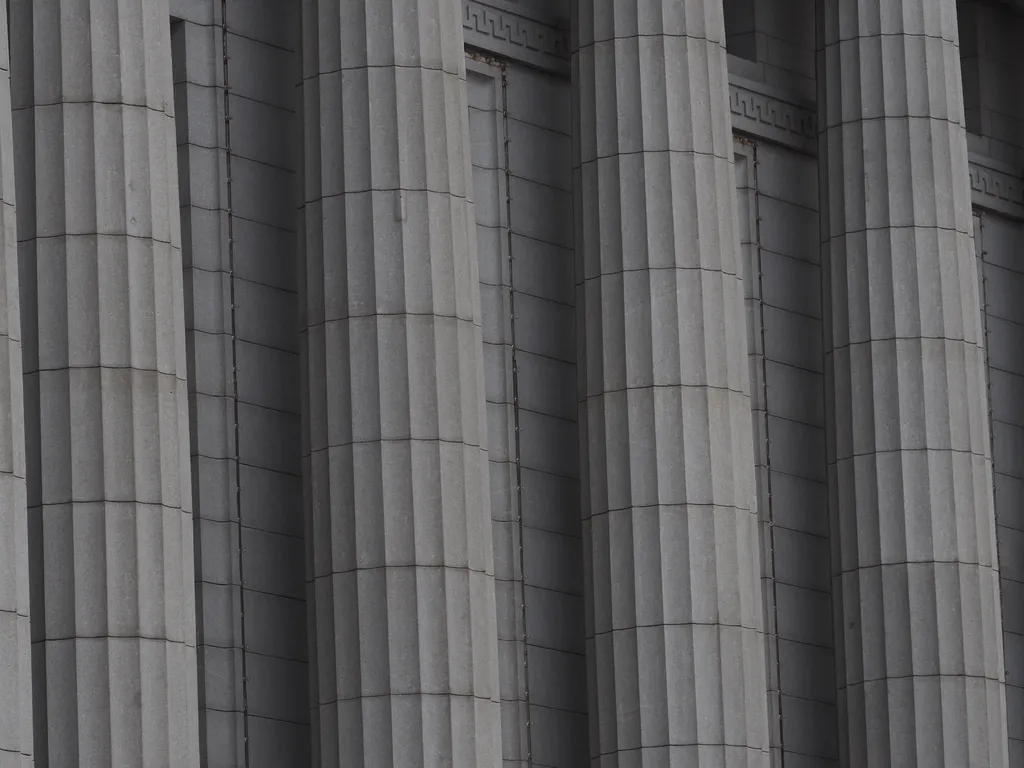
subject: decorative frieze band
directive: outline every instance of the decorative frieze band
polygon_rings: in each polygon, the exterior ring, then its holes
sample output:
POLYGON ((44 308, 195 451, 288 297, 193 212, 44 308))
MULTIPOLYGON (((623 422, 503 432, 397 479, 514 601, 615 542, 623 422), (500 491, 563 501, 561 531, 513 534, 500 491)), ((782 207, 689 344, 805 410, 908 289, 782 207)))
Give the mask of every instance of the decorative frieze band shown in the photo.
POLYGON ((981 158, 971 157, 969 171, 972 193, 972 201, 974 206, 1017 218, 1024 219, 1024 176, 1006 170, 992 167, 995 163, 981 158))
MULTIPOLYGON (((562 75, 569 75, 569 32, 554 22, 547 23, 509 9, 509 3, 502 0, 490 0, 494 6, 478 0, 463 0, 463 25, 466 44, 477 49, 562 75)), ((804 153, 815 154, 817 149, 817 115, 813 104, 803 104, 767 85, 730 73, 730 108, 735 131, 787 146, 804 153)), ((1024 220, 1024 176, 993 166, 997 164, 972 154, 970 165, 970 177, 973 205, 1024 220)))
POLYGON ((800 105, 768 93, 766 87, 748 82, 744 79, 730 75, 730 104, 734 130, 786 145, 803 152, 815 153, 817 144, 816 115, 814 109, 800 105))
POLYGON ((519 60, 545 70, 565 74, 569 73, 569 39, 567 30, 502 9, 491 7, 475 0, 463 0, 463 24, 465 41, 467 45, 513 59, 519 60))

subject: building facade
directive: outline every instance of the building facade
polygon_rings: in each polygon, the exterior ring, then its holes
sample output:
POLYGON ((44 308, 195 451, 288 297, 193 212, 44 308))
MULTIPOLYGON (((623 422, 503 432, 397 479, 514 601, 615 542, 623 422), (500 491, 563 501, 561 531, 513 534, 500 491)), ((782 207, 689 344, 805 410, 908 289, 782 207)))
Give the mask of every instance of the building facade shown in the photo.
POLYGON ((0 68, 0 192, 3 233, 0 326, 0 768, 416 768, 1006 768, 1024 763, 1024 2, 1001 0, 8 0, 0 68))

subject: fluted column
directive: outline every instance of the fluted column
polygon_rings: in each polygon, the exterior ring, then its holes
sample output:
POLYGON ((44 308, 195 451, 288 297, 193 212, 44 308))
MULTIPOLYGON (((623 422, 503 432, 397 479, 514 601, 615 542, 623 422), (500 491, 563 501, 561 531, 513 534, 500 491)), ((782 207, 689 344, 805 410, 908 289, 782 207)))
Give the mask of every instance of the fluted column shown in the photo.
POLYGON ((746 335, 738 244, 722 1, 575 0, 573 18, 573 63, 576 238, 580 349, 581 445, 584 495, 591 756, 602 766, 766 766, 768 762, 765 662, 746 335))
POLYGON ((0 422, 0 765, 18 768, 32 766, 32 707, 29 602, 28 538, 25 475, 25 446, 21 332, 15 202, 15 179, 6 14, 0 14, 0 248, 0 422))
POLYGON ((976 270, 971 237, 971 210, 955 0, 825 0, 819 21, 821 146, 826 331, 826 373, 830 416, 829 473, 842 765, 849 766, 1007 766, 1006 719, 986 393, 976 270))
POLYGON ((165 0, 10 0, 17 160, 20 277, 24 340, 28 498, 34 620, 32 627, 35 703, 36 765, 57 768, 76 766, 198 767, 193 561, 182 286, 168 8, 165 0))
POLYGON ((471 188, 464 54, 459 0, 374 0, 367 2, 306 1, 303 6, 305 150, 304 428, 314 763, 327 768, 346 766, 495 766, 500 763, 496 621, 488 485, 478 273, 471 188))

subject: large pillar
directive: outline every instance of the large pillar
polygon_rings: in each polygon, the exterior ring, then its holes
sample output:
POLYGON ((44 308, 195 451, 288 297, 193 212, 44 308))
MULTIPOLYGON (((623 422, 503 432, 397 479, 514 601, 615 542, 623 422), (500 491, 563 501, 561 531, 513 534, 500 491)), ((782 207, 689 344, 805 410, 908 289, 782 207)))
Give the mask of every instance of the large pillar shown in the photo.
POLYGON ((335 0, 304 1, 305 243, 303 290, 304 429, 314 762, 323 766, 441 766, 494 768, 501 760, 496 627, 483 383, 481 318, 470 171, 464 52, 459 0, 379 0, 339 3, 335 0))
POLYGON ((575 0, 573 18, 573 67, 577 269, 580 347, 581 447, 584 496, 591 755, 601 766, 767 766, 768 760, 765 659, 745 320, 738 243, 722 1, 575 0))
POLYGON ((826 313, 826 372, 830 419, 828 451, 841 752, 845 766, 1007 766, 1006 719, 986 393, 963 108, 954 0, 825 0, 819 21, 823 260, 826 313))
POLYGON ((32 625, 37 766, 148 766, 198 767, 193 563, 182 285, 168 7, 165 0, 10 0, 17 140, 18 220, 24 339, 28 498, 34 621, 32 625))
MULTIPOLYGON (((8 49, 4 44, 0 50, 0 416, 0 766, 32 766, 32 713, 28 540, 25 474, 25 448, 21 329, 15 210, 14 162, 8 49)), ((7 41, 7 13, 0 15, 0 40, 7 41)))

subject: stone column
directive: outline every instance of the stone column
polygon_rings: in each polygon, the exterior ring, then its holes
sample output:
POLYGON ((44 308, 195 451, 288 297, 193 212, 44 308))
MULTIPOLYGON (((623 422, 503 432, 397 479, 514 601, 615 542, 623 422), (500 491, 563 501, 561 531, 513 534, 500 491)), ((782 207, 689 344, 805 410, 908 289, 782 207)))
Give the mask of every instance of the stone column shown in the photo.
POLYGON ((0 248, 0 422, 0 766, 32 766, 32 696, 29 603, 28 537, 25 474, 25 447, 20 300, 15 211, 15 181, 8 49, 7 16, 0 13, 0 248))
POLYGON ((304 2, 305 211, 303 301, 305 483, 315 764, 325 766, 497 766, 501 760, 493 558, 489 503, 478 275, 470 171, 465 63, 459 0, 378 0, 344 3, 328 0, 304 2))
POLYGON ((847 766, 1007 766, 1007 736, 987 406, 977 278, 971 235, 972 223, 955 0, 827 0, 820 7, 820 149, 823 203, 823 278, 826 297, 826 373, 830 423, 828 450, 841 753, 847 766))
POLYGON ((583 470, 591 757, 607 766, 767 766, 768 760, 765 663, 747 347, 738 243, 722 0, 680 3, 673 0, 575 0, 573 15, 574 146, 577 268, 580 347, 581 463, 583 470))
POLYGON ((198 767, 193 561, 182 286, 168 8, 165 0, 10 0, 17 162, 20 277, 24 341, 28 499, 34 620, 32 627, 37 765, 55 768, 78 766, 198 767))

